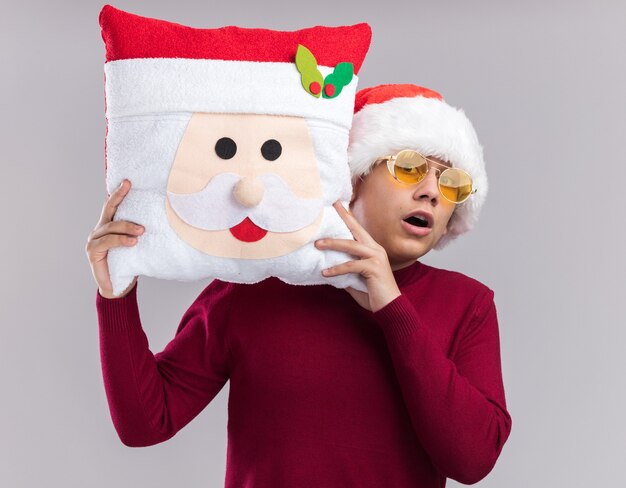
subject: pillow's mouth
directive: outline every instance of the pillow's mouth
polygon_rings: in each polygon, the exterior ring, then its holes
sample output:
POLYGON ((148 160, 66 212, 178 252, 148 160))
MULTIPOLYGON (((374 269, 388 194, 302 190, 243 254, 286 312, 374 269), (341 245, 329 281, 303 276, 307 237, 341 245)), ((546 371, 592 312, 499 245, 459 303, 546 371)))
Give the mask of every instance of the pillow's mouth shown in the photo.
POLYGON ((244 242, 256 242, 264 238, 268 231, 258 226, 252 222, 248 216, 243 221, 229 229, 232 235, 237 239, 244 242))

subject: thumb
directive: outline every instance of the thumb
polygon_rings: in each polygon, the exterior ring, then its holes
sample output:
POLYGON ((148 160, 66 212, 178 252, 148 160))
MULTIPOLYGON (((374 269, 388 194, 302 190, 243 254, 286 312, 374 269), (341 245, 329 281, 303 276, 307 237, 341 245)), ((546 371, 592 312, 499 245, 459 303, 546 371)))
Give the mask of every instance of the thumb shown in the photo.
POLYGON ((369 300, 369 294, 355 289, 351 287, 344 288, 360 306, 366 309, 371 311, 371 308, 369 300))

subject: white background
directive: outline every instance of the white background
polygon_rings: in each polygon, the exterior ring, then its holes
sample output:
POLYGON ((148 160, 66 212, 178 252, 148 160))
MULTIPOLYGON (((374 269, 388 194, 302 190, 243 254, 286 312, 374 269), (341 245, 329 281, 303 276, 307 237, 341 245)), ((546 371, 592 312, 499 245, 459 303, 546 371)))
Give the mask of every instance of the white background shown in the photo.
MULTIPOLYGON (((451 105, 462 106, 474 123, 484 148, 491 189, 477 228, 439 253, 433 251, 422 259, 425 263, 465 273, 494 288, 500 326, 504 383, 514 428, 495 468, 478 486, 497 488, 626 486, 626 387, 625 240, 624 221, 626 72, 624 59, 626 3, 617 1, 496 2, 487 0, 432 2, 317 1, 300 3, 274 0, 247 4, 236 2, 121 1, 114 6, 135 13, 198 27, 241 26, 292 30, 319 24, 338 25, 369 21, 373 30, 372 46, 360 73, 360 88, 383 83, 417 83, 440 91, 451 105)), ((121 445, 110 419, 100 372, 95 304, 96 288, 84 251, 87 236, 97 221, 106 195, 104 183, 104 49, 98 22, 100 2, 58 0, 54 2, 3 2, 0 18, 0 96, 2 256, 0 303, 0 487, 221 487, 224 483, 228 384, 201 415, 167 443, 134 450, 121 445)), ((161 350, 173 335, 183 313, 207 283, 166 282, 141 277, 138 290, 141 317, 153 351, 161 350)))

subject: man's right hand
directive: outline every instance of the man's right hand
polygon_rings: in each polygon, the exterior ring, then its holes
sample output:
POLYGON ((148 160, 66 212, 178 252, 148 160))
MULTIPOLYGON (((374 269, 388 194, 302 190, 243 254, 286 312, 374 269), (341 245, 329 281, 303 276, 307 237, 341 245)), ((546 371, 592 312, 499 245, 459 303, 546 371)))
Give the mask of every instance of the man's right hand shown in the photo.
POLYGON ((118 296, 113 295, 107 259, 109 249, 119 246, 132 246, 136 244, 139 236, 144 232, 144 227, 128 221, 113 221, 116 210, 132 186, 129 180, 124 179, 122 183, 105 201, 99 221, 93 231, 89 234, 85 249, 92 271, 95 280, 99 288, 99 293, 106 298, 120 298, 126 295, 133 287, 137 280, 137 275, 124 292, 118 296))

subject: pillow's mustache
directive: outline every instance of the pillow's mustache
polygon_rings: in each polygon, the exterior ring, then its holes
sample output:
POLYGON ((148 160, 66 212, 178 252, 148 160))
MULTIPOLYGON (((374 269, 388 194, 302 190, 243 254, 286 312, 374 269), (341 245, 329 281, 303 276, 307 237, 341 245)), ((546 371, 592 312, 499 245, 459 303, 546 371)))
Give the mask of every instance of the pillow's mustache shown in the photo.
POLYGON ((260 227, 271 232, 293 232, 312 224, 323 209, 322 199, 303 198, 296 196, 282 178, 275 174, 265 173, 256 177, 262 182, 265 191, 259 204, 251 208, 241 205, 235 198, 233 194, 235 187, 242 177, 234 173, 222 173, 213 177, 201 191, 188 194, 179 194, 167 191, 167 197, 173 209, 180 218, 191 226, 211 231, 228 229, 238 224, 247 217, 260 227))

